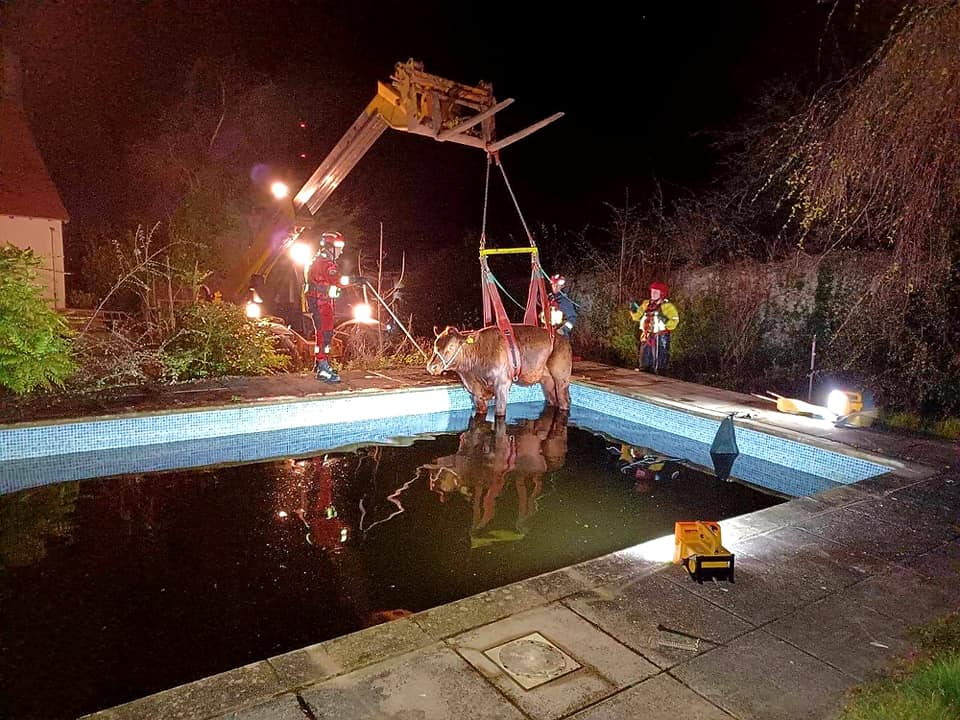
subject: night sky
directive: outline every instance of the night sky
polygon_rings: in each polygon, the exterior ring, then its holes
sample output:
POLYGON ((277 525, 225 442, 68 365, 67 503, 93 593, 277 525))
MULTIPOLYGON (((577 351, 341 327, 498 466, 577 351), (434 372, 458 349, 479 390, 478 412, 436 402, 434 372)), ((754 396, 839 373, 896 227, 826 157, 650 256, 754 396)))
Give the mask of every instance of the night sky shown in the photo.
MULTIPOLYGON (((704 188, 716 174, 717 157, 709 146, 711 135, 745 116, 765 84, 782 77, 810 77, 829 7, 814 0, 633 3, 627 11, 618 3, 583 3, 581 12, 558 12, 558 4, 472 3, 452 12, 453 3, 355 0, 351 2, 203 2, 195 0, 28 2, 7 0, 5 36, 18 46, 25 71, 25 103, 41 148, 77 227, 110 210, 111 176, 124 148, 149 133, 150 121, 183 83, 189 65, 200 55, 231 56, 288 90, 292 107, 310 124, 300 141, 309 158, 263 158, 267 162, 286 164, 304 180, 372 98, 378 79, 387 80, 396 60, 421 59, 427 71, 465 83, 492 81, 497 98, 514 97, 517 102, 497 117, 500 137, 554 112, 565 111, 565 118, 505 151, 503 158, 528 219, 574 230, 607 220, 604 202, 622 203, 627 186, 633 202, 645 202, 655 176, 671 193, 704 188)), ((362 204, 361 229, 370 238, 382 220, 388 240, 401 244, 457 242, 479 226, 484 158, 477 150, 387 131, 337 192, 362 204)), ((520 230, 506 211, 506 196, 496 194, 493 235, 520 230)))

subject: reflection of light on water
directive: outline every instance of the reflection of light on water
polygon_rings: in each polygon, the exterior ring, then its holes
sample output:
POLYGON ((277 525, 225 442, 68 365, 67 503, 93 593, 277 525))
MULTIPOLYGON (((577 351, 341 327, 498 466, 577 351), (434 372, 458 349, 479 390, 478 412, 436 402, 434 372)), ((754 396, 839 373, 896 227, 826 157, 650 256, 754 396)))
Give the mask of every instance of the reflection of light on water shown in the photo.
POLYGON ((632 559, 645 560, 651 562, 672 562, 674 553, 675 543, 673 534, 651 540, 626 549, 617 554, 632 559))

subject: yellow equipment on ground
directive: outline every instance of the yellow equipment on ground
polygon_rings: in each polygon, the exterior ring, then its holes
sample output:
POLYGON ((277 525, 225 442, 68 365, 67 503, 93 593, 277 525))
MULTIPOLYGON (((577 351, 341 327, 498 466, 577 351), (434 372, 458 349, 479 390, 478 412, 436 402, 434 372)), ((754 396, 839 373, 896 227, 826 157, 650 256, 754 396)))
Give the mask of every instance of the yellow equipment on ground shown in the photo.
POLYGON ((789 414, 808 415, 825 419, 840 427, 871 427, 877 416, 877 409, 872 406, 868 408, 861 393, 854 391, 832 390, 826 406, 817 405, 793 398, 787 397, 768 391, 768 395, 753 394, 757 398, 776 403, 777 411, 789 414))
POLYGON ((734 555, 723 547, 721 541, 721 530, 718 523, 710 521, 682 521, 675 523, 675 543, 674 564, 682 564, 694 580, 701 584, 706 579, 725 579, 734 583, 734 555))

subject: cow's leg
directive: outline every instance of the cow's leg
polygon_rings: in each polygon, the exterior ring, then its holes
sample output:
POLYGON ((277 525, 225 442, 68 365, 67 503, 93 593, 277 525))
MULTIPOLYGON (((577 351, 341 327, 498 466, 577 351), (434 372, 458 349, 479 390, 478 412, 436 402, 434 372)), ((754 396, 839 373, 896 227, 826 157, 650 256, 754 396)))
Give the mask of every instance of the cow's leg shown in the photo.
POLYGON ((494 387, 496 401, 495 402, 495 413, 496 417, 504 417, 506 414, 507 401, 510 388, 512 384, 510 381, 499 381, 494 387))
POLYGON ((572 368, 572 350, 569 340, 565 338, 557 337, 552 353, 546 362, 546 373, 550 375, 553 383, 557 406, 562 410, 569 410, 570 406, 569 384, 572 368))
POLYGON ((547 405, 552 406, 556 406, 558 403, 557 392, 557 385, 551 373, 547 370, 543 374, 541 378, 540 383, 547 405))
POLYGON ((460 378, 463 386, 471 396, 476 414, 485 416, 488 408, 488 402, 492 395, 489 387, 477 379, 461 375, 460 378))
POLYGON ((569 376, 556 381, 556 392, 558 401, 557 403, 560 410, 567 411, 570 409, 569 376))

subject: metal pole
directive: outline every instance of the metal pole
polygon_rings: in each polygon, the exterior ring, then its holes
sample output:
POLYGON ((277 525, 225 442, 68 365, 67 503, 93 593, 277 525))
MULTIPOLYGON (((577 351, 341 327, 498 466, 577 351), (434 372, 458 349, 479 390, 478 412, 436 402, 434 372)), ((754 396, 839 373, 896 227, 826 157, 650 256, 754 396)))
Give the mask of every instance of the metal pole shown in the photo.
POLYGON ((625 247, 625 237, 627 220, 629 212, 629 188, 625 188, 625 211, 622 223, 621 234, 620 262, 619 267, 618 294, 618 304, 623 303, 623 275, 625 247))
MULTIPOLYGON (((378 258, 377 283, 377 291, 379 294, 382 290, 382 273, 383 251, 383 224, 381 220, 380 225, 379 251, 378 258)), ((383 351, 383 343, 382 326, 380 322, 381 318, 379 306, 377 310, 378 332, 378 352, 382 357, 383 351)))
POLYGON ((816 347, 816 341, 817 337, 815 333, 812 342, 811 349, 809 378, 808 383, 808 392, 807 403, 812 402, 812 388, 815 371, 816 347))
POLYGON ((429 357, 417 343, 407 329, 376 290, 372 286, 368 280, 363 281, 368 289, 369 288, 372 293, 397 324, 403 331, 407 337, 425 359, 429 360, 429 357))

